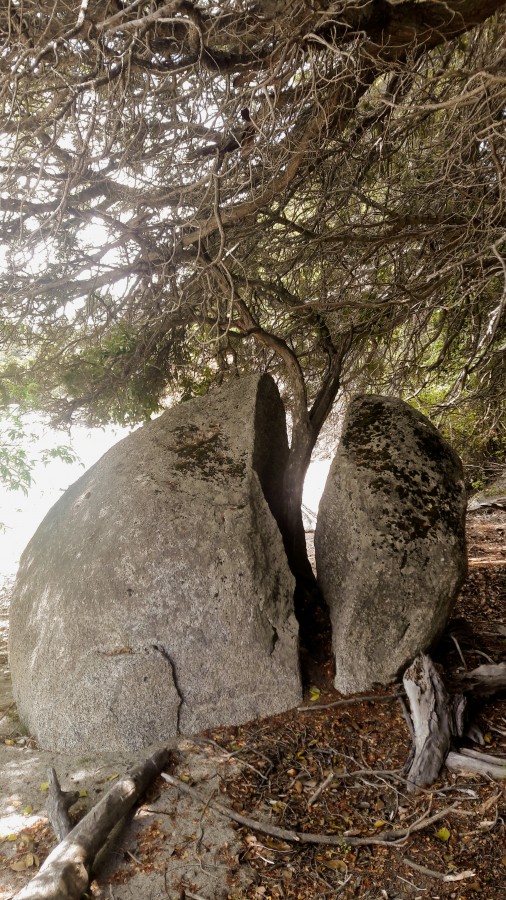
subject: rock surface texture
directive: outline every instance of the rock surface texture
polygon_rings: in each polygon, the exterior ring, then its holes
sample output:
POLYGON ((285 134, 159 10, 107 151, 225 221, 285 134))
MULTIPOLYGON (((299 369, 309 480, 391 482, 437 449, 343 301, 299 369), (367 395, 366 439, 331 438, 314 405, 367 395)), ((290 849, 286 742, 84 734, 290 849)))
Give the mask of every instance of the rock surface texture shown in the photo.
POLYGON ((23 555, 11 607, 10 658, 14 695, 22 721, 44 749, 129 750, 160 742, 179 733, 191 734, 212 726, 238 723, 291 708, 301 700, 297 625, 293 610, 294 580, 287 563, 276 519, 280 509, 279 485, 288 450, 283 403, 270 376, 254 377, 236 381, 206 396, 175 407, 121 441, 64 494, 44 520, 23 555))
POLYGON ((379 396, 357 396, 349 406, 338 451, 332 465, 320 506, 315 538, 317 575, 331 613, 336 670, 335 687, 344 694, 368 690, 375 684, 388 684, 419 652, 425 650, 441 634, 466 573, 465 536, 465 491, 462 467, 459 458, 428 419, 403 401, 379 396))

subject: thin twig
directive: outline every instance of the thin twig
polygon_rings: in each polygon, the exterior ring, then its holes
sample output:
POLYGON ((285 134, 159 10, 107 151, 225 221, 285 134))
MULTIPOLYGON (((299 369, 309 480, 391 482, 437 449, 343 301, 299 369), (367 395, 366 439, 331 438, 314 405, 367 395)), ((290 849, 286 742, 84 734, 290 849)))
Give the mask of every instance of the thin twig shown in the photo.
POLYGON ((475 872, 471 870, 467 870, 459 873, 446 874, 423 866, 407 858, 402 858, 402 862, 409 867, 429 877, 432 877, 444 882, 455 882, 463 880, 467 878, 475 876, 475 872))
POLYGON ((401 691, 386 695, 374 695, 356 696, 344 699, 327 704, 321 704, 302 707, 298 707, 296 711, 310 711, 323 710, 337 707, 350 705, 362 702, 389 702, 401 697, 405 697, 405 692, 401 691))
MULTIPOLYGON (((193 737, 192 739, 193 743, 210 745, 216 748, 228 759, 232 759, 240 765, 248 768, 260 776, 263 780, 267 780, 268 776, 260 771, 260 770, 244 760, 238 757, 239 753, 244 751, 245 748, 241 748, 235 752, 231 752, 222 747, 219 743, 211 739, 198 737, 193 737)), ((264 757, 267 761, 272 769, 272 764, 268 758, 264 757)))
POLYGON ((323 791, 332 781, 334 777, 334 773, 332 770, 329 774, 312 795, 308 800, 308 807, 314 804, 314 803, 323 791))
POLYGON ((467 671, 468 669, 465 659, 463 655, 458 641, 454 634, 450 634, 450 636, 454 643, 456 647, 457 651, 462 663, 465 670, 467 671))

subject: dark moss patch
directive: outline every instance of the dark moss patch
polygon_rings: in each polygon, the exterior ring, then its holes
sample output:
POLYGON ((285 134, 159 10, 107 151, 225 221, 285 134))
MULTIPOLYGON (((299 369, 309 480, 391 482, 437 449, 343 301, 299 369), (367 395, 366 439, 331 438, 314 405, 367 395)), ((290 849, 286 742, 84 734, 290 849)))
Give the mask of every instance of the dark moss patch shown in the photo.
POLYGON ((406 541, 424 538, 432 528, 441 525, 457 532, 463 531, 462 510, 462 480, 459 476, 460 462, 456 454, 426 417, 408 405, 382 397, 367 395, 352 400, 344 428, 341 448, 357 467, 369 490, 378 495, 378 504, 384 496, 390 498, 391 506, 387 515, 389 528, 394 538, 406 541), (406 443, 412 447, 412 465, 407 452, 406 443), (399 444, 404 445, 399 455, 399 444))
POLYGON ((217 426, 210 434, 208 428, 205 433, 193 424, 188 426, 175 429, 173 433, 174 443, 169 449, 176 454, 178 460, 174 465, 174 469, 185 474, 195 475, 205 480, 212 480, 221 475, 227 479, 244 477, 246 468, 244 460, 239 460, 229 453, 227 448, 222 439, 221 432, 217 426))

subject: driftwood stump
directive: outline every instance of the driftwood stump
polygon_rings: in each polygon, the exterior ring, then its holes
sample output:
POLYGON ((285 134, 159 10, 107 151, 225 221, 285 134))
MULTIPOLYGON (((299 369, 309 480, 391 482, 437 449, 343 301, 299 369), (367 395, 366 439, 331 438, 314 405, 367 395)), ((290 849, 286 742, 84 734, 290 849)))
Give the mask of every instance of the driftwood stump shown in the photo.
POLYGON ((463 730, 464 698, 460 694, 451 700, 442 680, 429 656, 421 653, 405 672, 403 682, 410 703, 413 728, 413 746, 411 756, 408 762, 406 776, 413 789, 420 786, 430 786, 437 778, 449 751, 453 736, 461 736, 463 730))
POLYGON ((479 773, 495 778, 506 777, 505 760, 465 748, 455 753, 464 732, 467 697, 487 698, 506 689, 506 664, 494 665, 484 665, 459 677, 459 681, 462 691, 450 696, 429 655, 420 654, 405 672, 403 681, 410 705, 413 728, 413 745, 406 767, 406 776, 413 791, 418 787, 429 787, 437 778, 444 764, 453 771, 468 773, 479 773))

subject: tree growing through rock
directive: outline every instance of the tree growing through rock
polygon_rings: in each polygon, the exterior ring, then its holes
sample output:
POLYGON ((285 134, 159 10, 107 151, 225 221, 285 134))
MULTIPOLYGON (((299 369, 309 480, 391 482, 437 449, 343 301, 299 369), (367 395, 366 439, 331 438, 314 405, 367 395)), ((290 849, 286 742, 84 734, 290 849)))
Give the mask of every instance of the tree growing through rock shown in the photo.
POLYGON ((57 422, 137 421, 153 413, 168 394, 183 399, 249 369, 270 371, 278 378, 292 418, 291 451, 285 478, 285 540, 292 569, 301 577, 310 578, 300 510, 303 480, 316 440, 340 391, 371 388, 412 396, 448 415, 458 404, 486 443, 503 443, 506 281, 505 163, 506 57, 504 0, 321 2, 262 0, 248 4, 149 0, 59 3, 12 0, 0 12, 1 137, 3 149, 0 196, 2 253, 0 389, 4 406, 44 410, 57 422))

